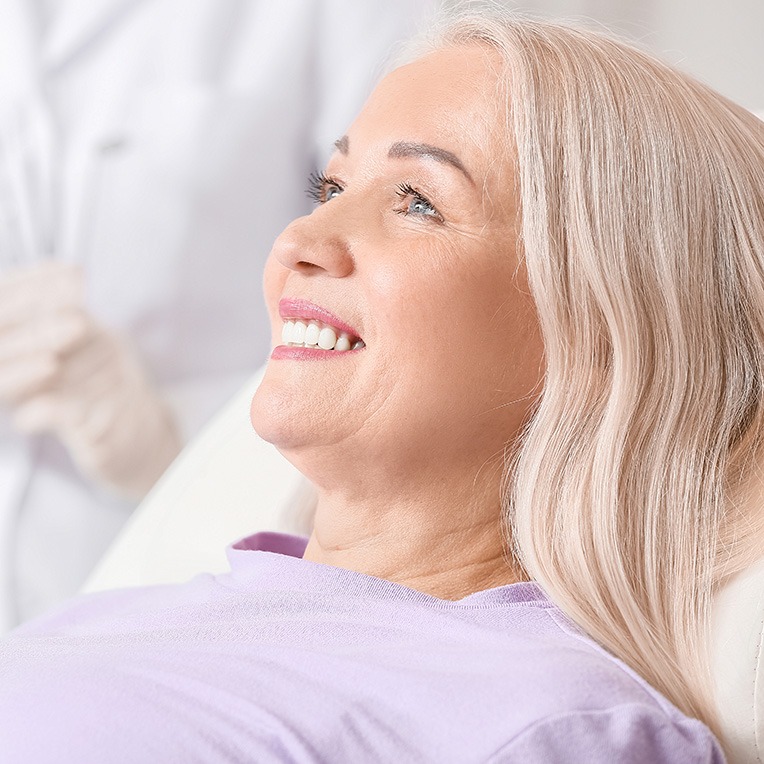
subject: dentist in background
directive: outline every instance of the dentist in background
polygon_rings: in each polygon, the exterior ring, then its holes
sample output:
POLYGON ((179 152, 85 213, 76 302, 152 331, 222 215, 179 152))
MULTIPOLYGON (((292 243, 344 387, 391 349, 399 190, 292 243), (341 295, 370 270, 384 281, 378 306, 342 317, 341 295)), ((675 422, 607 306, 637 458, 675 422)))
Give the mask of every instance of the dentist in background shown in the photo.
POLYGON ((435 0, 373 2, 278 0, 0 0, 0 633, 76 591, 114 534, 188 439, 265 358, 270 336, 260 294, 260 272, 276 232, 310 207, 305 195, 308 173, 322 165, 334 142, 374 84, 377 62, 430 16, 435 0))

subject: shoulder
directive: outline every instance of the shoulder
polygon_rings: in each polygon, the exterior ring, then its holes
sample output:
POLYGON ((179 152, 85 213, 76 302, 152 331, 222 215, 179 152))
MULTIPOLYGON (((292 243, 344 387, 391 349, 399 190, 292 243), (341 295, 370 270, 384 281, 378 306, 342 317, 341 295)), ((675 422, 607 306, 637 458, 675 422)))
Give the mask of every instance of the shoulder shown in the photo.
POLYGON ((610 653, 583 632, 553 605, 543 610, 547 625, 543 638, 534 640, 541 654, 530 665, 534 676, 525 684, 527 699, 535 699, 536 716, 515 727, 515 733, 495 752, 492 762, 543 762, 547 764, 584 761, 593 764, 618 763, 685 764, 697 763, 722 764, 725 757, 711 732, 702 722, 686 716, 630 667, 610 653))
POLYGON ((560 764, 585 761, 589 764, 644 764, 724 764, 724 757, 718 744, 707 727, 697 720, 688 718, 673 718, 654 706, 632 703, 599 710, 582 710, 558 714, 540 720, 520 732, 489 759, 492 764, 508 764, 512 762, 543 762, 547 764, 560 764))

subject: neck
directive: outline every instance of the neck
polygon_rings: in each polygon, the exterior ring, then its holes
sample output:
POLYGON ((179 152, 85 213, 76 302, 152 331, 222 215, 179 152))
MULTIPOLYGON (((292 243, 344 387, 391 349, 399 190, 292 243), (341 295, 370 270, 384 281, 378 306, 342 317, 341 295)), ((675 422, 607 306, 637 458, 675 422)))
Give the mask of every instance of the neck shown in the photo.
POLYGON ((391 496, 389 490, 377 498, 368 494, 362 498, 320 493, 313 532, 305 553, 305 559, 357 571, 401 584, 442 599, 456 600, 478 591, 524 580, 522 573, 505 552, 506 546, 501 527, 499 501, 476 501, 475 496, 458 496, 459 492, 442 488, 433 496, 391 496))

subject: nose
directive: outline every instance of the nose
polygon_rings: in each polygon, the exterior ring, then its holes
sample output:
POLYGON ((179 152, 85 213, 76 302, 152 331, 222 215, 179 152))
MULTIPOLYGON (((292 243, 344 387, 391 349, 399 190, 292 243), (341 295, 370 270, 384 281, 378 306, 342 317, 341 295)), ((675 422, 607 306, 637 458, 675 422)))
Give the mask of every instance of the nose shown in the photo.
POLYGON ((336 230, 328 230, 318 219, 322 210, 316 210, 313 214, 299 218, 291 223, 276 239, 272 252, 273 256, 284 266, 303 275, 316 275, 321 273, 336 278, 341 278, 350 275, 354 268, 354 260, 348 241, 336 230))

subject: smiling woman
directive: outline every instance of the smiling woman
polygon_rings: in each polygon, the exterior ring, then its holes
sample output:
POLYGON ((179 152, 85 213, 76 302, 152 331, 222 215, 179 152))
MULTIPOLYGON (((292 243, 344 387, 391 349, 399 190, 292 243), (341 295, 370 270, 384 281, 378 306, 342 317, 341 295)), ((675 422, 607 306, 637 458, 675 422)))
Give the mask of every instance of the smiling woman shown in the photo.
POLYGON ((252 422, 315 486, 318 503, 310 539, 259 533, 230 547, 230 574, 198 577, 185 585, 93 594, 17 631, 0 651, 0 750, 23 762, 100 761, 359 761, 721 763, 706 657, 710 599, 718 584, 761 552, 763 538, 761 461, 764 404, 764 125, 720 95, 625 44, 596 33, 494 13, 451 19, 416 56, 384 79, 342 139, 324 172, 311 179, 315 211, 291 223, 275 242, 263 279, 272 323, 273 354, 251 407, 252 422))
POLYGON ((534 308, 517 250, 517 200, 511 165, 494 161, 504 144, 495 103, 499 60, 490 50, 474 46, 439 50, 391 73, 378 87, 342 140, 322 177, 316 179, 317 210, 295 221, 277 238, 265 270, 265 293, 274 331, 272 360, 251 407, 255 429, 278 447, 319 488, 332 492, 329 504, 322 495, 306 559, 360 570, 453 600, 518 578, 506 561, 499 519, 499 484, 502 453, 527 418, 543 375, 542 348, 534 308), (343 355, 279 345, 283 318, 312 319, 313 313, 283 310, 284 301, 308 303, 340 317, 365 344, 361 350, 343 355), (464 535, 465 522, 471 529, 457 557, 452 554, 454 534, 464 535), (501 347, 513 347, 511 364, 496 362, 501 347), (357 458, 373 448, 373 458, 357 458))

